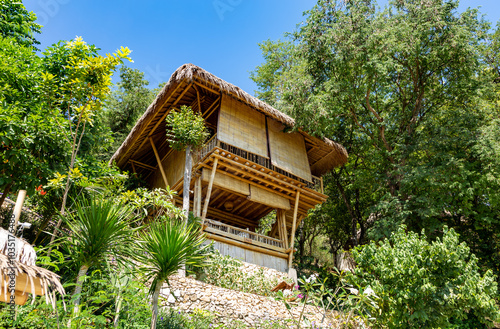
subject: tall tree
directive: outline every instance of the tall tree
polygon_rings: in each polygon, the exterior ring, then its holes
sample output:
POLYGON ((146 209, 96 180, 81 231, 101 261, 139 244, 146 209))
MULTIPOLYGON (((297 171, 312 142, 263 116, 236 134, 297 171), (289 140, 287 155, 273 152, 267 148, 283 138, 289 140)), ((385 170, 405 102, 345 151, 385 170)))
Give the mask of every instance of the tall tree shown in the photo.
POLYGON ((491 147, 493 134, 487 132, 491 120, 499 115, 498 106, 493 106, 495 97, 492 75, 494 65, 488 66, 484 51, 489 24, 481 19, 477 10, 469 9, 459 15, 457 0, 433 0, 427 1, 391 0, 384 10, 376 10, 373 0, 332 1, 320 0, 314 8, 306 13, 306 21, 288 38, 286 48, 280 40, 273 45, 267 42, 262 45, 266 62, 255 70, 254 77, 265 97, 272 97, 274 105, 296 117, 297 125, 322 136, 331 137, 347 146, 350 154, 349 163, 343 168, 337 169, 329 180, 329 195, 342 202, 349 216, 352 239, 359 239, 356 230, 367 231, 370 237, 375 239, 390 235, 400 223, 406 223, 411 229, 437 233, 444 223, 452 223, 472 247, 487 246, 492 239, 498 241, 498 228, 500 209, 498 203, 498 172, 494 164, 499 155, 496 149, 491 147), (370 219, 374 219, 374 226, 368 231, 370 219))
POLYGON ((35 39, 35 35, 41 32, 41 25, 35 23, 36 19, 36 15, 32 12, 28 12, 28 11, 20 0, 0 0, 0 33, 2 37, 9 37, 14 39, 19 44, 26 47, 33 47, 41 43, 35 39))
MULTIPOLYGON (((60 213, 64 216, 71 179, 71 175, 75 168, 75 164, 82 140, 85 134, 87 125, 92 125, 94 117, 101 113, 103 102, 110 90, 111 76, 116 67, 122 63, 124 59, 129 59, 130 50, 123 47, 113 54, 109 54, 104 57, 98 54, 98 49, 93 45, 87 44, 79 36, 75 40, 67 42, 61 42, 45 50, 43 60, 45 72, 42 76, 46 91, 46 95, 49 108, 58 108, 69 121, 69 138, 71 145, 71 156, 65 186, 60 213)), ((52 244, 62 221, 62 216, 56 225, 50 243, 52 244)))
POLYGON ((3 192, 0 201, 0 206, 9 192, 24 189, 32 194, 37 186, 45 184, 54 171, 62 169, 60 164, 65 162, 68 146, 65 136, 67 126, 65 118, 57 109, 50 109, 45 106, 43 94, 41 73, 42 69, 39 57, 29 48, 18 43, 16 39, 9 37, 0 37, 0 163, 0 188, 3 192))
MULTIPOLYGON (((106 123, 110 128, 113 133, 114 141, 110 149, 112 152, 116 151, 133 127, 137 120, 152 102, 156 94, 152 90, 148 88, 149 82, 144 79, 144 73, 136 69, 132 69, 124 66, 120 70, 120 82, 117 83, 117 88, 111 92, 110 96, 105 104, 105 108, 104 115, 106 123)), ((109 154, 108 159, 113 154, 109 154)))
POLYGON ((208 136, 204 123, 204 121, 200 114, 193 112, 191 108, 186 106, 182 106, 178 111, 172 111, 166 118, 167 125, 170 129, 167 134, 167 137, 172 148, 179 151, 185 151, 185 167, 183 185, 183 211, 185 215, 186 224, 187 223, 189 212, 189 203, 190 197, 189 192, 191 179, 192 163, 192 156, 191 152, 201 146, 208 136))

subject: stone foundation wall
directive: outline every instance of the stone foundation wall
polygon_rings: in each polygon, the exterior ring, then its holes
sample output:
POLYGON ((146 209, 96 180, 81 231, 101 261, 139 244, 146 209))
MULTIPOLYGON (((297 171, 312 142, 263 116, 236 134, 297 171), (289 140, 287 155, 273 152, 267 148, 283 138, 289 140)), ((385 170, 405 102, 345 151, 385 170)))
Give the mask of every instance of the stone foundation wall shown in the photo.
MULTIPOLYGON (((170 283, 170 287, 164 286, 159 295, 164 298, 162 304, 163 307, 173 307, 188 312, 192 312, 197 309, 207 310, 216 315, 218 322, 223 323, 227 323, 233 320, 239 320, 245 323, 250 327, 258 326, 258 323, 265 321, 278 321, 291 318, 283 303, 275 300, 271 297, 266 297, 258 295, 231 290, 203 283, 192 278, 183 278, 176 276, 169 278, 170 283)), ((311 306, 307 306, 304 313, 308 319, 317 323, 321 322, 322 314, 315 308, 311 306)), ((292 312, 297 319, 303 307, 293 307, 292 312)), ((245 266, 247 270, 256 270, 251 264, 245 266)))

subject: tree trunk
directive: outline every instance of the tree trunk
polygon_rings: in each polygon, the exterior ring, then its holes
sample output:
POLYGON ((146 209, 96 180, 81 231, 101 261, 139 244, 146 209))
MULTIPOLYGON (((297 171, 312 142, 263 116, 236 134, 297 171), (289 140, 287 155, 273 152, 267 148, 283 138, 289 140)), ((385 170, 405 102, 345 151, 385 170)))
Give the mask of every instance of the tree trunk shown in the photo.
MULTIPOLYGON (((4 190, 2 196, 0 198, 0 208, 1 208, 7 195, 10 191, 10 189, 13 184, 13 182, 12 182, 8 184, 7 185, 4 190)), ((0 225, 2 224, 2 220, 0 217, 0 225)))
POLYGON ((86 122, 84 122, 83 128, 81 133, 77 145, 76 143, 76 139, 78 131, 78 127, 81 121, 81 114, 79 120, 79 121, 75 130, 75 135, 73 140, 71 161, 66 184, 61 207, 60 214, 61 216, 56 225, 54 229, 53 234, 49 243, 49 249, 47 255, 49 257, 52 249, 52 245, 58 232, 64 218, 65 212, 65 208, 69 191, 71 181, 70 180, 70 174, 74 167, 75 162, 81 142, 83 136, 85 132, 86 122))
POLYGON ((151 325, 150 329, 156 329, 156 324, 158 316, 158 304, 159 294, 161 289, 162 283, 157 283, 157 284, 156 288, 152 297, 152 316, 151 325))
MULTIPOLYGON (((80 294, 81 294, 82 289, 83 285, 83 276, 85 276, 87 271, 89 267, 85 265, 82 265, 78 273, 77 280, 77 282, 73 296, 80 294)), ((77 296, 74 302, 74 306, 73 313, 75 317, 79 312, 79 307, 81 296, 77 296)))
POLYGON ((183 211, 185 215, 185 223, 187 224, 188 217, 189 213, 190 197, 190 187, 192 167, 191 148, 192 147, 188 145, 186 148, 185 170, 184 175, 183 198, 183 211))
POLYGON ((116 305, 114 322, 114 326, 115 328, 118 327, 119 315, 122 303, 121 289, 120 287, 116 300, 116 305))

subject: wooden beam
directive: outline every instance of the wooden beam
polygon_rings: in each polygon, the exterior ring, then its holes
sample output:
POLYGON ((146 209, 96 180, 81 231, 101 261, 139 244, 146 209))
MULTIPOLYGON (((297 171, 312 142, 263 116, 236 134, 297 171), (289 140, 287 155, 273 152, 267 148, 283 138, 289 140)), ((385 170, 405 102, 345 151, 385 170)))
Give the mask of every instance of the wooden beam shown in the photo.
POLYGON ((300 196, 300 191, 297 191, 294 209, 293 220, 292 228, 291 233, 291 237, 289 245, 291 249, 290 251, 288 265, 289 268, 292 268, 293 255, 294 243, 295 234, 297 218, 299 200, 300 196))
MULTIPOLYGON (((262 176, 269 181, 275 181, 279 183, 273 183, 279 188, 285 191, 294 193, 294 192, 299 190, 303 190, 304 184, 302 183, 303 187, 298 187, 297 185, 293 185, 287 182, 280 180, 280 179, 250 167, 251 166, 245 166, 233 160, 218 154, 213 154, 213 156, 220 159, 224 162, 228 162, 232 164, 236 164, 238 167, 242 166, 248 171, 250 171, 258 176, 262 176), (287 186, 285 187, 279 185, 281 185, 287 186)), ((312 190, 308 189, 307 193, 318 197, 318 199, 314 199, 310 197, 307 197, 313 201, 322 200, 316 203, 317 204, 326 201, 327 197, 320 193, 312 190)), ((239 171, 243 172, 242 170, 237 168, 231 167, 231 170, 239 171)), ((260 186, 264 189, 266 187, 260 186)), ((226 153, 227 151, 222 150, 226 153)))
POLYGON ((209 182, 206 197, 202 214, 202 226, 206 216, 207 212, 213 185, 213 183, 217 167, 218 159, 217 157, 214 161, 210 179, 209 182))
POLYGON ((134 160, 130 159, 129 162, 134 164, 145 169, 149 169, 151 171, 155 171, 157 169, 156 167, 145 164, 136 160, 134 160))
POLYGON ((161 162, 158 152, 156 148, 152 137, 149 137, 150 142, 154 152, 158 165, 159 168, 165 184, 167 185, 165 186, 169 186, 167 178, 162 165, 161 162))
MULTIPOLYGON (((252 229, 256 228, 258 224, 254 222, 240 216, 231 214, 218 209, 209 207, 207 213, 207 217, 210 218, 222 221, 226 221, 231 223, 252 229)), ((179 196, 174 197, 178 204, 182 204, 183 199, 179 196)), ((193 203, 194 202, 190 201, 190 210, 193 206, 193 203)))
POLYGON ((200 83, 198 81, 194 81, 195 84, 213 93, 217 95, 220 95, 220 92, 207 86, 200 83))
POLYGON ((221 96, 219 96, 203 114, 202 117, 206 118, 210 117, 214 110, 215 110, 215 106, 221 98, 221 96))
POLYGON ((133 162, 131 162, 132 169, 134 174, 136 174, 136 170, 135 166, 133 162))
POLYGON ((200 94, 198 89, 195 85, 193 86, 196 91, 197 97, 198 111, 201 115, 202 111, 201 106, 200 94))
POLYGON ((281 258, 286 259, 288 258, 288 254, 275 251, 245 243, 221 236, 209 233, 205 233, 206 238, 214 240, 233 245, 240 247, 244 249, 250 250, 269 255, 281 258))

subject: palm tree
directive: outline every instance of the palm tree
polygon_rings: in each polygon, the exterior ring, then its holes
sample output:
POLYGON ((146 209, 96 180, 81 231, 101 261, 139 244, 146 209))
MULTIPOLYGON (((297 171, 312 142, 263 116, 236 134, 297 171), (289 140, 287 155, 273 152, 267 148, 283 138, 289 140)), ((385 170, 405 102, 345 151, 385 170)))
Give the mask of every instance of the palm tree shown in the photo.
POLYGON ((75 212, 70 214, 66 218, 67 224, 71 232, 68 236, 64 243, 73 261, 77 263, 79 267, 74 294, 74 315, 79 314, 80 294, 82 290, 83 280, 89 267, 109 261, 112 257, 118 264, 124 264, 134 257, 137 253, 137 237, 134 232, 140 228, 133 229, 129 226, 136 218, 130 215, 133 213, 130 207, 114 203, 112 200, 98 200, 93 198, 89 200, 84 199, 75 201, 75 212))
POLYGON ((152 298, 152 316, 151 329, 155 329, 158 315, 158 301, 160 290, 164 282, 168 282, 168 278, 184 266, 189 265, 197 267, 203 265, 203 261, 206 257, 207 246, 202 245, 205 239, 203 234, 195 224, 187 225, 174 219, 166 219, 165 221, 159 220, 155 220, 149 225, 148 229, 143 231, 141 235, 142 246, 141 247, 142 251, 139 260, 142 263, 141 270, 147 280, 152 282, 149 293, 152 298))

